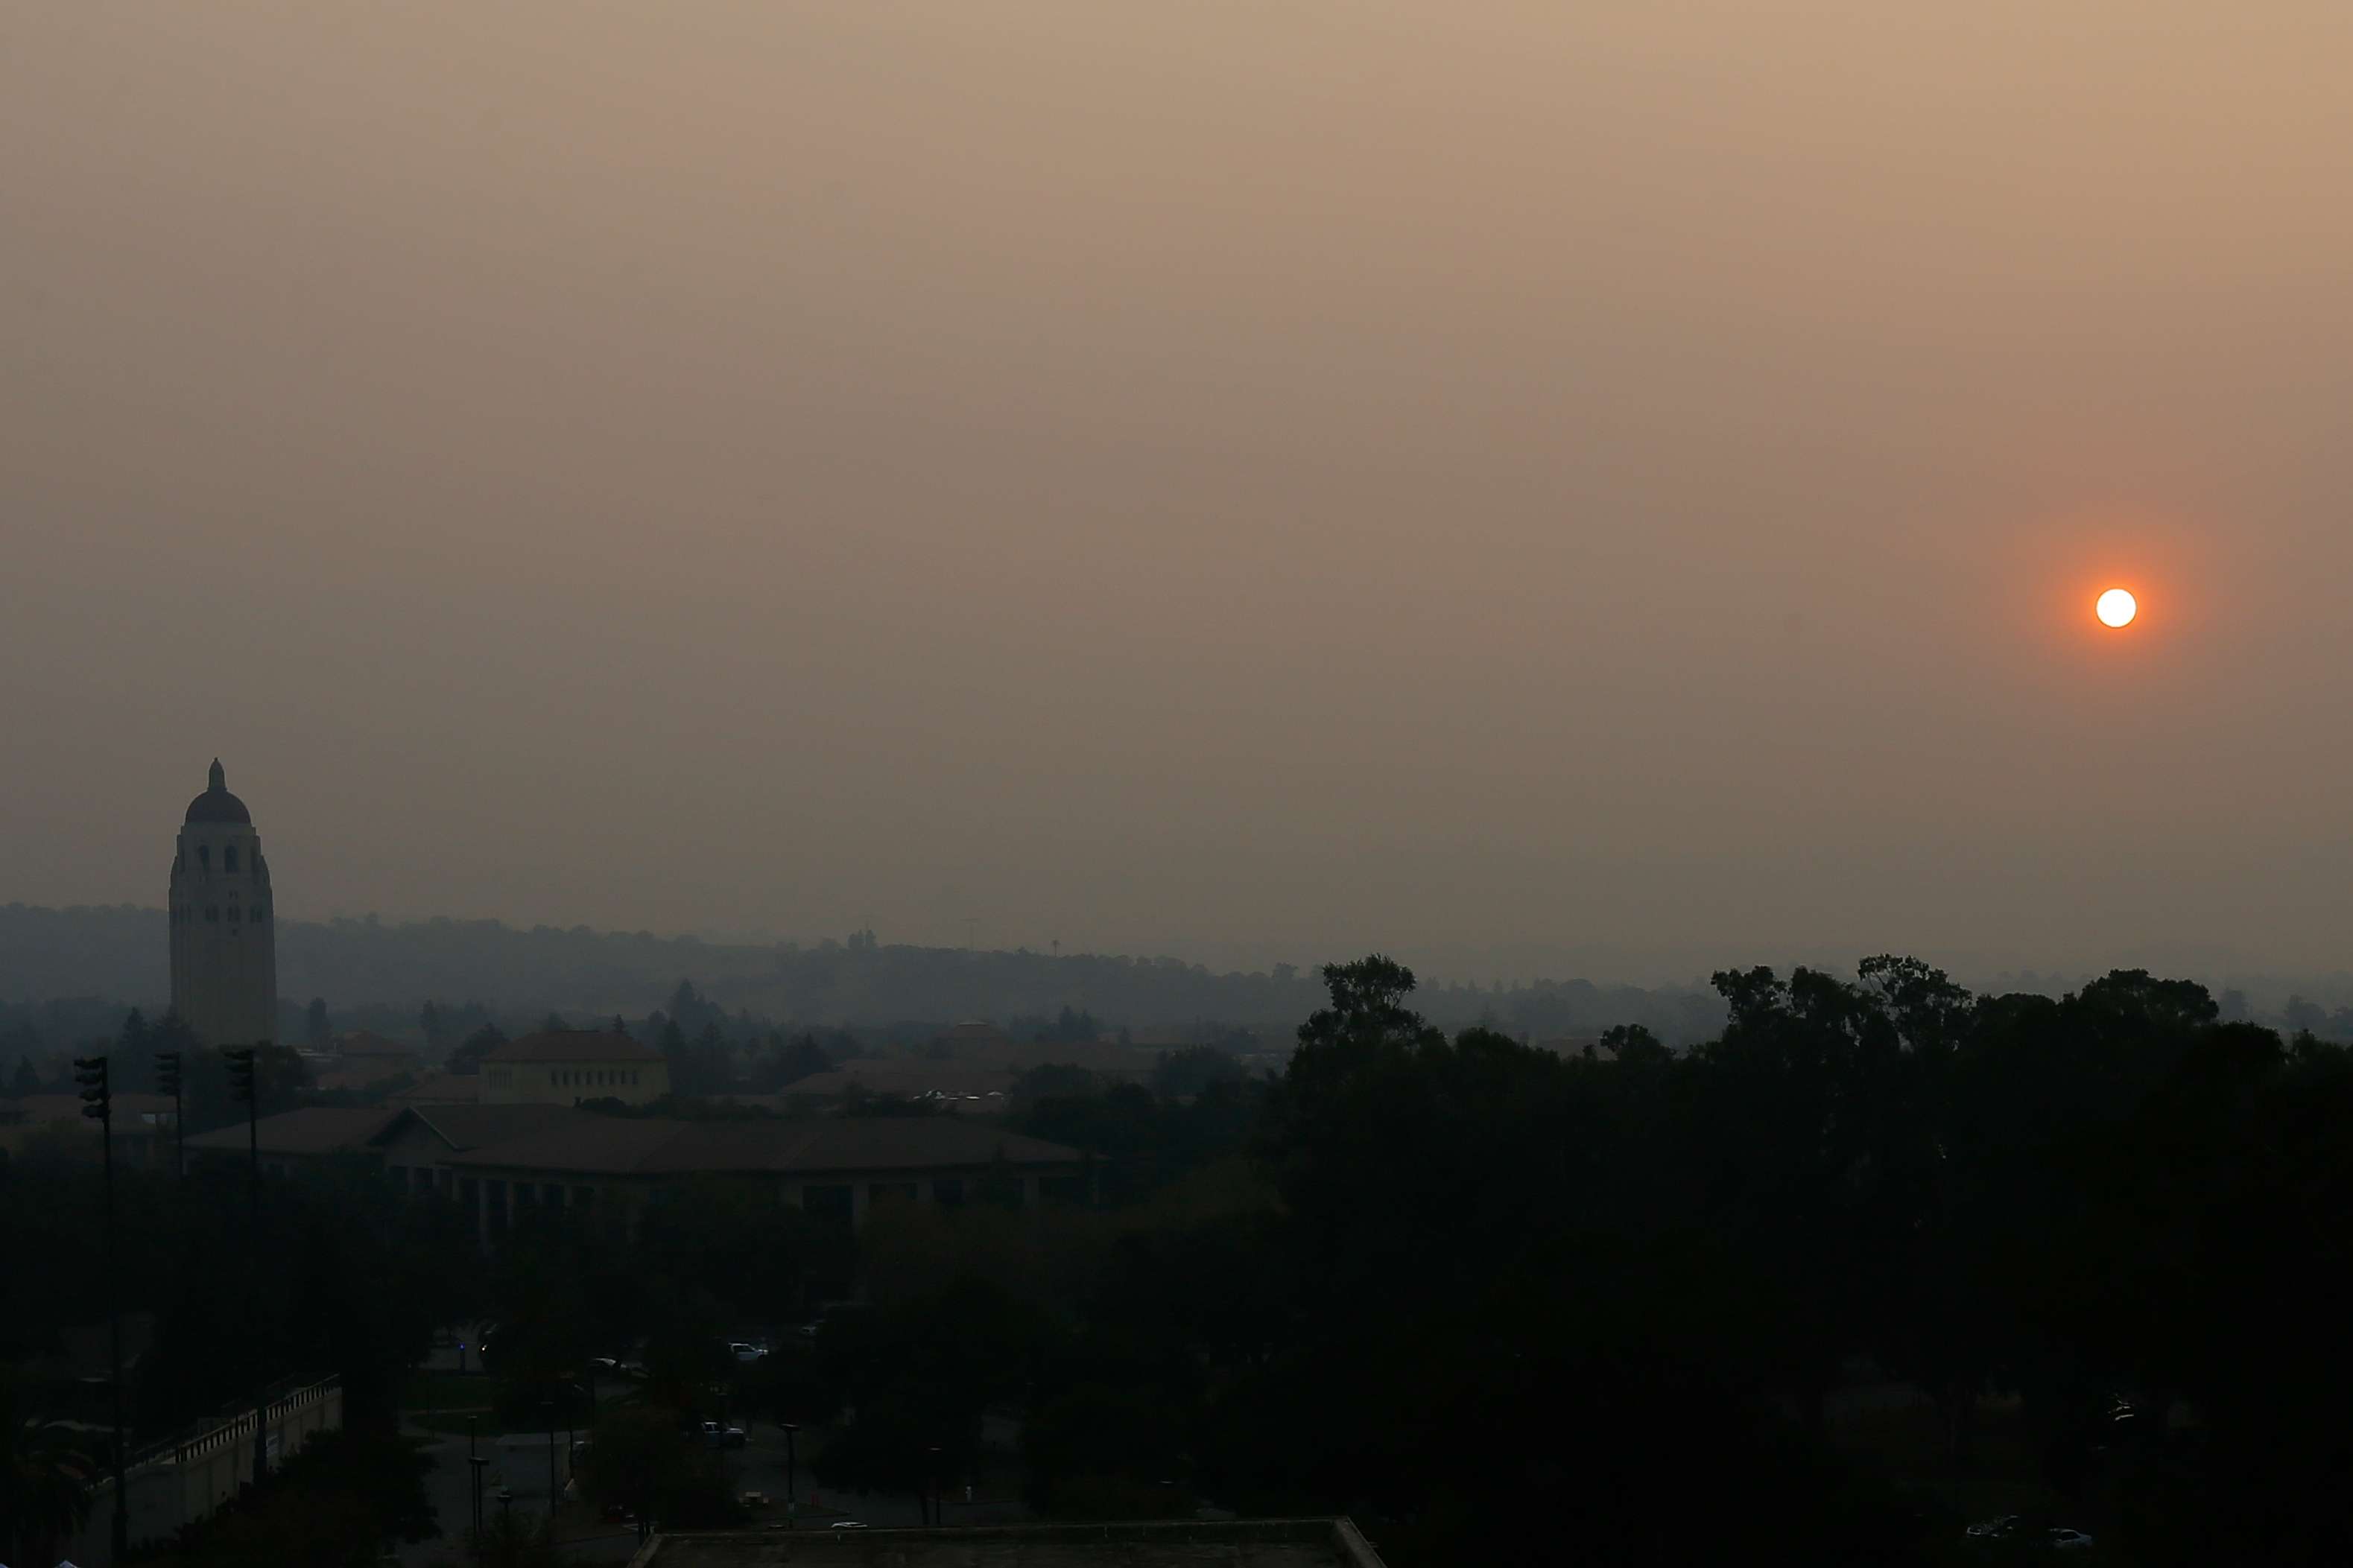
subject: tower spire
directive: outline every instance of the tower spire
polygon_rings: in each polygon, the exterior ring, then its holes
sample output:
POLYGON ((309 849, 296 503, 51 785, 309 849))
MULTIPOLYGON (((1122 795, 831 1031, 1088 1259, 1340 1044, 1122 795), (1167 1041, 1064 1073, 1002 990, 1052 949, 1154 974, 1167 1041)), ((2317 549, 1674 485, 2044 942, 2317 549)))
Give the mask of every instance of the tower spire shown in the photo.
POLYGON ((224 767, 217 757, 211 763, 208 777, 208 786, 211 791, 222 793, 226 789, 224 767))

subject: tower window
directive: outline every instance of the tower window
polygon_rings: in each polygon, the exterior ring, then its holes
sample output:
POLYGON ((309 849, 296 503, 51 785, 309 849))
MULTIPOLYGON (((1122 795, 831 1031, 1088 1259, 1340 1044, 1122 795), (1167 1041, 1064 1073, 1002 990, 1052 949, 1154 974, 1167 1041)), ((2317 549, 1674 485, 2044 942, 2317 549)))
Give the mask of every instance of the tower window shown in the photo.
POLYGON ((237 850, 233 845, 224 847, 224 871, 233 873, 237 870, 237 850))
POLYGON ((200 845, 197 848, 197 855, 200 867, 208 872, 210 867, 210 847, 206 845, 200 845))
POLYGON ((208 923, 217 923, 219 916, 218 906, 206 906, 206 919, 208 923))
POLYGON ((241 917, 239 906, 233 904, 227 907, 227 918, 233 923, 240 921, 241 917))

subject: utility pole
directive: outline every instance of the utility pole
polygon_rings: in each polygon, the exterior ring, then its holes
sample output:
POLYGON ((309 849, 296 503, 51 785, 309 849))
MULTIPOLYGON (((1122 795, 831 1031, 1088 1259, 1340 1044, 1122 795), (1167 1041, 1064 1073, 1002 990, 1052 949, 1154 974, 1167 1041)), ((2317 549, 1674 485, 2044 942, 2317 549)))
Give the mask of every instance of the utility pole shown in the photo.
POLYGON ((170 1094, 174 1100, 174 1180, 185 1175, 183 1100, 182 1053, 175 1051, 156 1053, 153 1058, 159 1089, 170 1094))
POLYGON ((110 1327, 114 1500, 111 1539, 113 1562, 120 1563, 128 1556, 128 1522, 125 1462, 126 1440, 122 1407, 122 1372, 113 1172, 111 1154, 111 1084, 109 1058, 101 1056, 73 1059, 83 1104, 83 1115, 101 1121, 104 1204, 104 1264, 110 1327))
MULTIPOLYGON (((248 1283, 248 1336, 258 1315, 256 1296, 262 1261, 260 1207, 260 1172, 258 1151, 258 1110, 259 1090, 257 1075, 257 1050, 252 1047, 224 1049, 235 1097, 246 1103, 248 1110, 249 1197, 252 1257, 248 1283)), ((257 1384, 252 1479, 258 1487, 268 1472, 267 1427, 268 1385, 265 1379, 257 1384)))

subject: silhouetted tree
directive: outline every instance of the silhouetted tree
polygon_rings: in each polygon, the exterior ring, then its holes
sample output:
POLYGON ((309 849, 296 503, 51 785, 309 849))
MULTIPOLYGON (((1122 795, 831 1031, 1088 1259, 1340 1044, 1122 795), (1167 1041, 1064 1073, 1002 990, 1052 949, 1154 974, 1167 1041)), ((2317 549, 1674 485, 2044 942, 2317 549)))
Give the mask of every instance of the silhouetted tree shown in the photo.
POLYGON ((484 1024, 467 1037, 451 1054, 446 1069, 454 1074, 468 1075, 480 1073, 483 1058, 508 1041, 508 1037, 494 1024, 484 1024))

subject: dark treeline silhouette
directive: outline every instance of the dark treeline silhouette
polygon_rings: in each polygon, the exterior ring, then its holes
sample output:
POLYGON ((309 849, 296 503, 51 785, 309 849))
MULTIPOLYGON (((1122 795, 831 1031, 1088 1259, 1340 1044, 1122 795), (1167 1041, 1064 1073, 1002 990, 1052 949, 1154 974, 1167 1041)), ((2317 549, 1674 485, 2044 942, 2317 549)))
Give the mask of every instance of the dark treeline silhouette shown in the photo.
MULTIPOLYGON (((246 1254, 236 1182, 132 1173, 126 1253, 141 1258, 132 1307, 161 1314, 132 1409, 150 1436, 270 1374, 343 1371, 360 1429, 385 1429, 394 1384, 432 1323, 479 1311, 501 1322, 492 1402, 525 1414, 587 1355, 638 1356, 644 1397, 599 1436, 591 1491, 679 1520, 725 1523, 733 1505, 677 1436, 686 1420, 756 1415, 804 1422, 808 1468, 828 1487, 904 1490, 981 1466, 985 1413, 1019 1414, 1023 1491, 1050 1516, 1352 1511, 1396 1563, 1965 1562, 1963 1524, 1992 1509, 2092 1531, 2113 1560, 2151 1564, 2345 1561, 2353 1553, 2351 1361, 2338 1353, 2353 1183, 2353 1063, 2340 1046, 2227 1019, 2202 986, 2120 971, 2065 996, 1972 994, 1914 960, 1873 959, 1853 978, 1754 969, 1715 977, 1728 1021, 1715 1038, 1680 1053, 1628 1026, 1588 1053, 1538 1050, 1477 1026, 1450 1034, 1417 1012, 1410 972, 1378 957, 1324 972, 1325 996, 1278 1077, 1239 1075, 1214 1052, 1167 1052, 1146 1084, 1058 1066, 1023 1076, 1008 1123, 1086 1150, 1098 1205, 1015 1215, 990 1200, 879 1207, 854 1236, 749 1184, 700 1177, 663 1195, 634 1234, 597 1210, 543 1210, 485 1259, 455 1205, 352 1170, 271 1184, 263 1331, 236 1318, 246 1254), (811 1351, 736 1366, 723 1342, 855 1293, 865 1306, 828 1319, 811 1351)), ((0 1273, 1 1358, 37 1354, 100 1313, 96 1172, 63 1141, 0 1168, 0 1227, 42 1268, 0 1273)))

